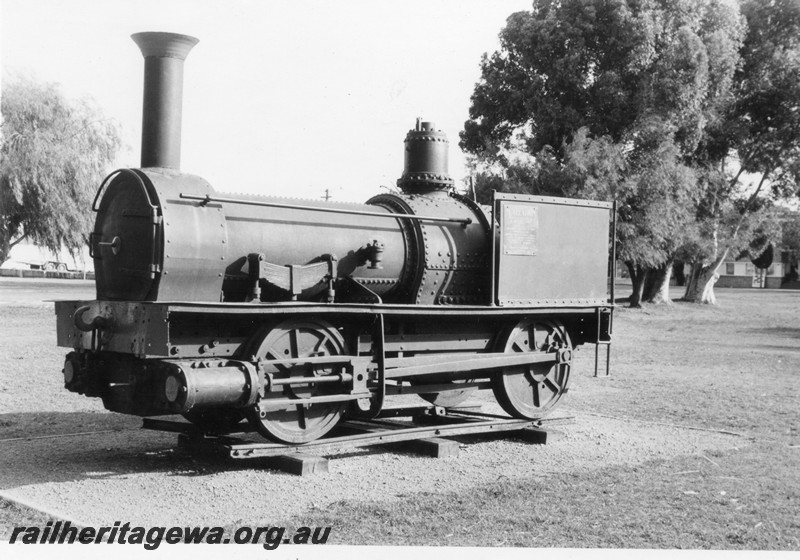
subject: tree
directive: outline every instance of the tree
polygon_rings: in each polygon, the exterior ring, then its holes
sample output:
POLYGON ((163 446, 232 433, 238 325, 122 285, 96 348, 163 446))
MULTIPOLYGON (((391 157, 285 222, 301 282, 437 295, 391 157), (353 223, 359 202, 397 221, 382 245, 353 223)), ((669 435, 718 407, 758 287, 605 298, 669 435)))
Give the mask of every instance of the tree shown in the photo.
POLYGON ((693 266, 687 280, 685 301, 714 304, 716 300, 713 288, 718 276, 716 271, 729 255, 738 256, 749 249, 752 258, 758 256, 770 242, 778 242, 780 238, 777 210, 770 200, 756 197, 761 186, 747 199, 724 193, 731 188, 731 180, 720 170, 708 170, 700 180, 706 199, 699 206, 694 237, 682 249, 682 259, 693 266))
POLYGON ((2 104, 2 137, 0 167, 0 263, 6 261, 12 248, 24 239, 57 253, 64 247, 74 254, 86 243, 85 235, 91 228, 91 204, 100 179, 113 163, 120 146, 120 135, 116 124, 105 118, 97 107, 87 99, 76 101, 66 99, 55 84, 39 83, 23 76, 3 81, 2 104))
POLYGON ((785 281, 798 281, 798 266, 800 263, 800 212, 787 212, 783 214, 781 221, 781 241, 778 246, 786 257, 786 263, 787 267, 784 277, 785 281))
POLYGON ((592 168, 602 167, 602 154, 613 152, 622 159, 618 175, 602 174, 595 179, 610 181, 603 189, 607 198, 614 197, 620 205, 620 255, 632 272, 634 283, 631 305, 638 306, 649 271, 671 269, 670 263, 691 222, 697 197, 694 193, 693 172, 686 162, 704 137, 704 128, 715 121, 730 101, 730 89, 743 33, 737 7, 713 0, 544 0, 535 2, 532 11, 512 14, 501 34, 501 50, 482 59, 482 76, 473 93, 470 114, 459 143, 489 169, 499 167, 518 181, 506 185, 517 190, 524 176, 509 153, 523 148, 537 163, 528 165, 528 192, 540 192, 545 181, 562 196, 588 197, 592 168), (575 170, 575 154, 582 154, 595 164, 575 170), (606 146, 603 150, 588 148, 598 142, 606 146))
POLYGON ((629 157, 631 169, 626 178, 626 188, 619 214, 618 237, 620 246, 619 257, 627 266, 632 282, 631 307, 638 307, 642 301, 657 303, 670 301, 668 287, 673 264, 677 251, 690 237, 692 230, 692 216, 696 203, 695 194, 696 176, 694 170, 683 163, 679 148, 672 135, 660 130, 664 123, 660 122, 650 130, 638 130, 637 148, 629 157))
POLYGON ((687 286, 685 300, 712 304, 715 300, 713 289, 719 267, 730 254, 736 254, 749 244, 753 235, 765 229, 774 233, 776 226, 773 214, 763 207, 768 185, 773 199, 795 196, 800 185, 800 0, 748 0, 741 5, 747 24, 747 32, 741 50, 741 64, 735 75, 732 91, 733 99, 714 127, 709 127, 706 141, 702 144, 698 159, 707 166, 706 189, 698 215, 700 238, 697 242, 698 251, 690 255, 692 270, 687 286), (755 189, 749 194, 743 191, 739 180, 748 173, 759 178, 755 189), (734 155, 738 169, 730 176, 726 174, 729 153, 734 155))

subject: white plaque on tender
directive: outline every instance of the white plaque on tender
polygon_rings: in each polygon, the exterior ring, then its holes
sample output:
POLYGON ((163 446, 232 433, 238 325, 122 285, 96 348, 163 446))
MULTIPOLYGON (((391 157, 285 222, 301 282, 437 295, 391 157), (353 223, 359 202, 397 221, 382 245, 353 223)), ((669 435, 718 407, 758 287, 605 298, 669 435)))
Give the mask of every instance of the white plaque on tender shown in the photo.
POLYGON ((503 253, 509 255, 537 255, 538 219, 537 207, 528 203, 521 203, 505 202, 502 206, 502 237, 503 253))

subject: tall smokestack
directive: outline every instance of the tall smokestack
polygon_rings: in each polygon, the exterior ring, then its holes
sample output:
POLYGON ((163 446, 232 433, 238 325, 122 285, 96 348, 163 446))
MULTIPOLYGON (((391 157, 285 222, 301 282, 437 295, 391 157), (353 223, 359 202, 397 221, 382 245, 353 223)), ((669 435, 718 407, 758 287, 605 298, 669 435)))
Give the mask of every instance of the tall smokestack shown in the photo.
POLYGON ((180 165, 182 106, 183 72, 184 60, 198 39, 185 35, 157 32, 145 32, 131 35, 145 58, 141 163, 141 167, 164 167, 178 169, 180 165))

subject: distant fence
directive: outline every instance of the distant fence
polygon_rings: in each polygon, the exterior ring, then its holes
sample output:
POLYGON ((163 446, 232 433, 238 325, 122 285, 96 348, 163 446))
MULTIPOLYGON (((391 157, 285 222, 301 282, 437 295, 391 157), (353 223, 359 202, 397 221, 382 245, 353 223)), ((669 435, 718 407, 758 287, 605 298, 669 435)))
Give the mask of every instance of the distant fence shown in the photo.
POLYGON ((64 279, 95 279, 95 272, 66 272, 25 269, 0 269, 0 277, 33 278, 64 279))

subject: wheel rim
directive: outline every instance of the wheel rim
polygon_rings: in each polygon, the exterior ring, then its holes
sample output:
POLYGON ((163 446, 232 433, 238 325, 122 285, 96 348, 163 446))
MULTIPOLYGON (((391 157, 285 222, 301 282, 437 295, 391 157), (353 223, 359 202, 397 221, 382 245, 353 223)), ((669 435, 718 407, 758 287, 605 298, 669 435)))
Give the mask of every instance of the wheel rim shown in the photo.
MULTIPOLYGON (((345 344, 340 332, 324 321, 298 321, 290 320, 254 337, 254 344, 247 354, 267 360, 271 360, 338 355, 345 353, 345 344)), ((269 439, 282 443, 305 443, 317 439, 333 429, 340 419, 346 407, 346 403, 317 403, 309 405, 292 405, 280 410, 269 410, 262 416, 256 407, 247 417, 257 431, 269 439)), ((307 385, 280 386, 263 397, 260 402, 266 403, 270 400, 290 398, 297 399, 336 393, 335 385, 328 384, 305 384, 307 385)), ((306 366, 279 365, 266 367, 265 371, 277 379, 289 377, 330 375, 338 372, 339 366, 325 368, 306 366)))
POLYGON ((504 351, 508 353, 517 352, 540 352, 555 353, 560 352, 567 358, 559 362, 538 363, 504 368, 493 379, 493 390, 496 398, 505 411, 512 416, 528 419, 539 419, 552 409, 567 389, 571 364, 571 342, 565 329, 559 324, 547 321, 531 321, 520 322, 502 341, 504 351))

